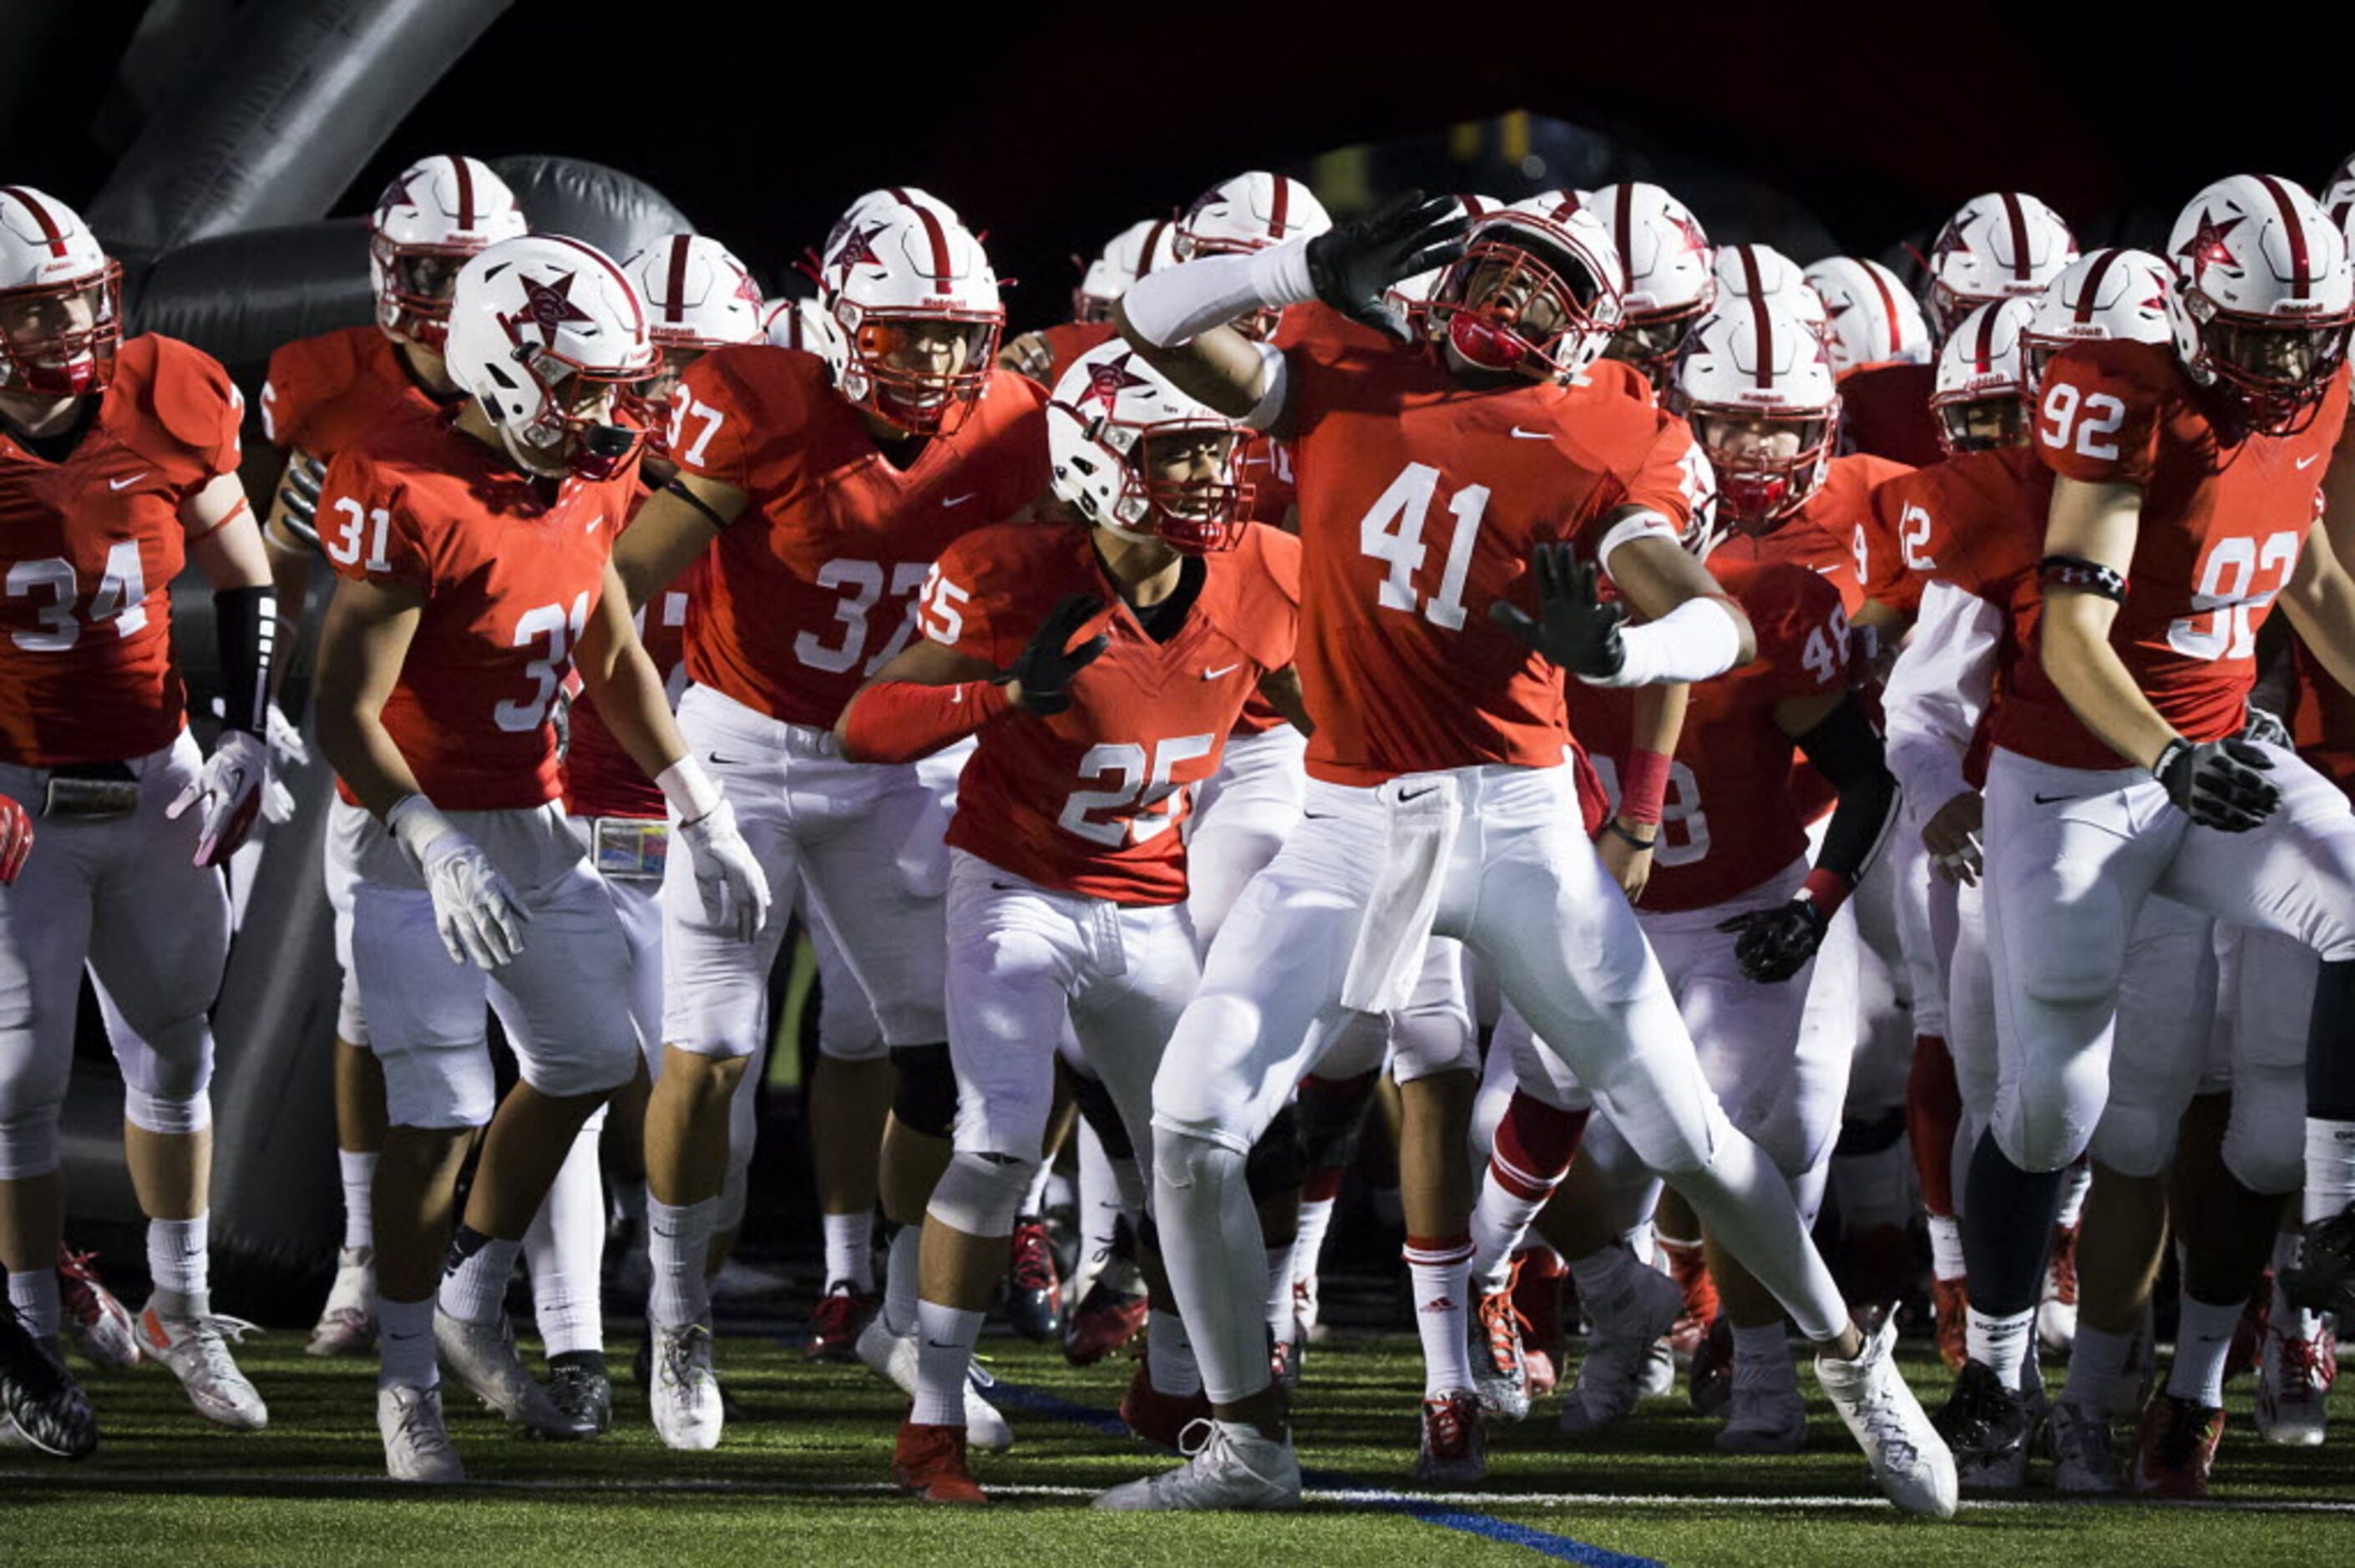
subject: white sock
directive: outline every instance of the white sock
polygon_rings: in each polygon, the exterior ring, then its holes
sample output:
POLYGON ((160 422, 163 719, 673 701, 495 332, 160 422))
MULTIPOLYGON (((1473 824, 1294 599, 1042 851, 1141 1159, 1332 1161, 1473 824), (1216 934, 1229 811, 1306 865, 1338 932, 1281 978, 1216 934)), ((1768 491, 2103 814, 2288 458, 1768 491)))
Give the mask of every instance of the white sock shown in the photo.
POLYGON ((1081 1237, 1080 1268, 1092 1269, 1100 1255, 1109 1254, 1122 1213, 1119 1182, 1112 1163, 1092 1127, 1082 1118, 1078 1128, 1077 1204, 1081 1237))
POLYGON ((2233 1334, 2243 1316, 2245 1302, 2213 1304, 2200 1301, 2186 1293, 2180 1295, 2179 1320, 2175 1353, 2167 1385, 2168 1393, 2210 1407, 2222 1407, 2224 1367, 2233 1334))
POLYGON ((858 1295, 872 1295, 874 1288, 872 1264, 873 1217, 871 1209, 845 1213, 825 1213, 821 1215, 825 1261, 825 1284, 829 1290, 835 1284, 847 1282, 858 1295))
POLYGON ((525 1236, 523 1245, 531 1277, 536 1322, 548 1357, 579 1351, 602 1351, 602 1274, 606 1231, 605 1206, 599 1160, 600 1127, 582 1128, 525 1236))
POLYGON ((1265 1301, 1265 1317, 1271 1332, 1279 1344, 1292 1344, 1296 1337, 1297 1327, 1293 1300, 1293 1265, 1294 1245, 1265 1248, 1269 1273, 1269 1285, 1265 1301))
POLYGON ((705 1273, 709 1246, 717 1220, 719 1200, 716 1196, 677 1207, 648 1195, 648 1254, 652 1277, 647 1314, 658 1329, 677 1330, 699 1321, 709 1306, 705 1273))
POLYGON ((345 1226, 342 1245, 346 1250, 372 1247, 372 1192, 376 1171, 380 1156, 378 1152, 351 1152, 338 1150, 338 1158, 345 1210, 345 1226))
POLYGON ((1786 1327, 1780 1321, 1759 1327, 1732 1326, 1735 1372, 1738 1379, 1748 1383, 1796 1387, 1796 1373, 1786 1327))
POLYGON ((1293 1274, 1295 1278, 1314 1277, 1317 1273, 1322 1248, 1331 1224, 1337 1199, 1305 1200, 1301 1202, 1293 1256, 1293 1274))
POLYGON ((2088 1327, 2081 1319, 2069 1356, 2067 1378, 2062 1399, 2080 1409, 2097 1412, 2106 1409, 2112 1389, 2123 1375, 2134 1344, 2135 1335, 2120 1335, 2088 1327))
POLYGON ((1505 1287, 1512 1257, 1559 1183, 1523 1174, 1517 1178, 1500 1175, 1497 1158, 1493 1156, 1484 1173, 1468 1227, 1475 1247, 1473 1272, 1484 1292, 1493 1293, 1505 1287))
POLYGON ((1966 1278, 1967 1273, 1959 1229, 1959 1221, 1955 1217, 1933 1215, 1928 1217, 1928 1231, 1932 1245, 1934 1277, 1942 1282, 1966 1278))
POLYGON ((2065 1171, 2056 1213, 2056 1228, 2065 1230, 2074 1228, 2079 1223, 2083 1208, 2093 1180, 2090 1160, 2082 1159, 2065 1171))
POLYGON ((2022 1387, 2022 1368, 2033 1341, 2035 1309, 1993 1317, 1974 1305, 1968 1310, 1966 1332, 1968 1357, 1989 1367, 2002 1387, 2016 1392, 2022 1387))
POLYGON ((2296 1231, 2285 1231, 2276 1235, 2272 1264, 2275 1277, 2271 1286, 2272 1297, 2269 1322, 2274 1331, 2287 1339, 2312 1340, 2320 1337, 2321 1315, 2293 1306, 2280 1285, 2280 1275, 2299 1264, 2302 1238, 2296 1231))
POLYGON ((885 1329, 895 1336, 903 1336, 917 1331, 921 1267, 920 1261, 922 1224, 921 1221, 901 1226, 893 1235, 887 1255, 885 1286, 881 1314, 885 1329))
POLYGON ((1181 1319, 1176 1312, 1148 1309, 1146 1337, 1148 1377, 1155 1391, 1167 1395, 1188 1396, 1200 1393, 1203 1386, 1199 1365, 1181 1319))
POLYGON ((12 1271, 7 1277, 7 1298, 28 1330, 37 1337, 53 1339, 60 1335, 62 1321, 61 1299, 56 1271, 52 1268, 12 1271))
POLYGON ((909 1420, 917 1425, 964 1427, 964 1390, 973 1353, 985 1314, 920 1299, 917 1308, 918 1332, 918 1385, 909 1420))
POLYGON ((432 1328, 435 1301, 430 1297, 422 1301, 404 1302, 380 1298, 378 1307, 380 1363, 378 1387, 398 1386, 429 1389, 438 1386, 439 1372, 432 1328))
POLYGON ((2336 1216, 2355 1202, 2355 1121, 2339 1121, 2308 1118, 2305 1124, 2305 1183, 2301 1216, 2307 1224, 2336 1216))
POLYGON ((440 1309, 455 1319, 471 1324, 496 1323, 503 1314, 505 1295, 522 1249, 522 1241, 491 1237, 455 1268, 445 1272, 438 1290, 440 1309))
POLYGON ((163 1298, 166 1306, 189 1316, 208 1313, 208 1212, 186 1220, 150 1220, 147 1226, 146 1247, 155 1296, 163 1298))
POLYGON ((1473 1247, 1467 1235, 1419 1245, 1412 1238, 1401 1253, 1409 1267, 1417 1326, 1423 1353, 1426 1399, 1473 1388, 1467 1336, 1469 1277, 1473 1247))
POLYGON ((1044 1207, 1047 1190, 1056 1174, 1052 1160, 1041 1160, 1034 1173, 1027 1189, 1018 1213, 1022 1218, 1034 1219, 1040 1215, 1044 1207))
POLYGON ((1657 1230, 1652 1221, 1647 1218, 1638 1223, 1625 1233, 1623 1239, 1634 1258, 1641 1264, 1667 1272, 1665 1259, 1659 1255, 1657 1246, 1657 1230))

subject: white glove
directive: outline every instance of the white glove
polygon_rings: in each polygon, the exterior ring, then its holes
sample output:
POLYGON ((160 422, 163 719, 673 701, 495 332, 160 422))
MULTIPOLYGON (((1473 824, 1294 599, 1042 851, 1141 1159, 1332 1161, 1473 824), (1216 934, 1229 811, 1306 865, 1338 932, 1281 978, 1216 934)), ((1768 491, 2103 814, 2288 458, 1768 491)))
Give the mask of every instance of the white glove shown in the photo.
POLYGON ((469 962, 487 971, 509 963, 524 950, 523 927, 532 916, 475 842, 459 831, 423 795, 412 794, 399 800, 386 817, 387 823, 425 878, 432 896, 437 930, 454 963, 469 962))
POLYGON ((703 817, 681 823, 677 831, 688 848, 698 891, 707 923, 714 927, 731 925, 738 940, 751 941, 764 926, 772 893, 767 878, 737 826, 731 804, 722 798, 703 817))
POLYGON ((274 700, 266 705, 265 736, 275 764, 283 768, 307 767, 313 759, 308 746, 300 730, 274 700))
POLYGON ((258 736, 242 730, 223 730, 216 748, 194 778, 166 809, 166 819, 176 821, 192 806, 202 803, 201 831, 193 863, 200 867, 223 864, 248 836, 271 783, 269 749, 258 736))

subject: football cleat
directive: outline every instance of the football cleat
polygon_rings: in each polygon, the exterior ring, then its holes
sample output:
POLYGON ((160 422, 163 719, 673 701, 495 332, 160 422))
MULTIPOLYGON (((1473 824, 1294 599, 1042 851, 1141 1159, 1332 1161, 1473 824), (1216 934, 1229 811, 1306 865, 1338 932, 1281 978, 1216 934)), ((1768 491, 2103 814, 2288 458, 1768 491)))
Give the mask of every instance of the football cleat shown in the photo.
MULTIPOLYGON (((917 1383, 918 1351, 915 1334, 891 1335, 879 1312, 861 1332, 856 1346, 859 1360, 913 1400, 917 1383)), ((983 1390, 995 1383, 975 1361, 969 1364, 964 1399, 967 1437, 971 1446, 989 1452, 1009 1447, 1014 1440, 1009 1424, 986 1396, 983 1390)))
POLYGON ((1958 1374, 1951 1395, 1932 1422, 1950 1449, 1962 1486, 1973 1490, 2019 1488, 2024 1482, 2031 1425, 2027 1401, 2019 1392, 2005 1389, 1985 1364, 1973 1361, 1958 1374))
POLYGON ((1486 1436, 1479 1397, 1470 1391, 1459 1391, 1423 1400, 1421 1445, 1411 1472, 1415 1479, 1428 1484, 1455 1486, 1478 1484, 1487 1478, 1486 1436))
POLYGON ((228 1343, 257 1330, 242 1319, 214 1315, 180 1316, 165 1313, 152 1297, 139 1319, 143 1354, 165 1365, 179 1379, 197 1413, 215 1423, 239 1430, 260 1430, 267 1426, 268 1414, 262 1399, 237 1366, 228 1343))
POLYGON ((1561 1360, 1564 1282, 1568 1272, 1559 1255, 1550 1246, 1533 1245, 1516 1253, 1513 1297, 1522 1325, 1521 1342, 1528 1390, 1532 1400, 1554 1393, 1561 1360))
POLYGON ((438 1388, 427 1389, 386 1385, 378 1389, 378 1416, 389 1478, 395 1481, 442 1485, 461 1483, 464 1478, 464 1467, 447 1433, 438 1388))
POLYGON ((547 1396, 562 1419, 571 1437, 585 1440, 602 1436, 612 1428, 612 1386, 602 1356, 587 1352, 572 1352, 550 1359, 547 1396))
POLYGON ((1695 1412, 1706 1415, 1722 1414, 1732 1401, 1735 1369, 1731 1319, 1721 1315, 1694 1353, 1689 1366, 1689 1400, 1695 1412))
POLYGON ((474 1323, 453 1316, 437 1306, 434 1315, 434 1340, 442 1363, 480 1399, 506 1421, 523 1425, 535 1436, 569 1439, 579 1435, 524 1365, 517 1350, 511 1321, 503 1310, 492 1323, 474 1323))
POLYGON ((918 1424, 904 1420, 898 1432, 890 1471, 892 1482, 924 1502, 968 1506, 986 1503, 986 1494, 970 1475, 966 1461, 967 1434, 963 1427, 918 1424))
MULTIPOLYGON (((1475 1284, 1470 1351, 1476 1388, 1484 1418, 1495 1421, 1515 1423, 1528 1416, 1530 1402, 1526 1357, 1522 1338, 1524 1326, 1516 1304, 1510 1277, 1504 1290, 1483 1292, 1475 1284)), ((1523 1262, 1517 1256, 1510 1266, 1516 1277, 1523 1262)))
POLYGON ((1956 1512, 1959 1490, 1955 1457, 1898 1372, 1893 1356, 1896 1330, 1893 1311, 1864 1345, 1861 1355, 1849 1361, 1819 1355, 1814 1361, 1818 1383, 1865 1454, 1876 1484, 1902 1512, 1945 1519, 1956 1512))
POLYGON ((1074 1366, 1091 1366, 1130 1343, 1145 1325, 1150 1302, 1140 1269, 1134 1260, 1116 1256, 1106 1261, 1079 1307, 1063 1327, 1062 1342, 1065 1360, 1074 1366))
POLYGON ((2115 1449, 2109 1418, 2105 1411, 2088 1409, 2064 1398, 2051 1408, 2043 1433, 2053 1464, 2054 1490, 2065 1495, 2084 1496, 2114 1495, 2121 1489, 2120 1463, 2115 1449))
POLYGON ((50 1456, 69 1460, 86 1457, 98 1446, 99 1432, 95 1416, 84 1391, 67 1370, 56 1341, 33 1335, 5 1299, 0 1299, 0 1446, 26 1446, 50 1456))
POLYGON ((1719 1452, 1750 1454, 1794 1454, 1806 1447, 1807 1415, 1793 1369, 1785 1363, 1763 1369, 1737 1367, 1730 1382, 1729 1419, 1713 1438, 1719 1452))
POLYGON ((1661 1240, 1657 1242, 1657 1253, 1683 1293, 1684 1310, 1668 1335, 1670 1349, 1678 1359, 1689 1361, 1720 1312, 1719 1297, 1700 1244, 1661 1240))
POLYGON ((655 1427, 667 1448, 705 1452, 717 1446, 726 1424, 718 1382, 712 1371, 712 1337, 709 1329, 698 1321, 677 1329, 656 1327, 654 1330, 654 1375, 649 1393, 650 1411, 655 1427))
POLYGON ((1179 1468, 1113 1488, 1098 1496, 1093 1507, 1122 1511, 1289 1510, 1300 1507, 1302 1478, 1289 1438, 1271 1438, 1246 1425, 1210 1420, 1195 1423, 1181 1437, 1180 1449, 1189 1454, 1188 1462, 1179 1468))
POLYGON ((1043 1222, 1034 1215, 1018 1222, 1012 1237, 1007 1313, 1010 1325, 1024 1338, 1039 1342, 1052 1342, 1060 1335, 1062 1325, 1060 1289, 1051 1242, 1043 1222))
POLYGON ((2203 1499, 2208 1494, 2214 1457, 2225 1424, 2225 1411, 2162 1392, 2145 1405, 2137 1435, 2137 1452, 2132 1471, 2132 1489, 2138 1496, 2172 1500, 2203 1499))
POLYGON ((1206 1393, 1199 1391, 1189 1395, 1165 1394, 1152 1385, 1146 1359, 1136 1360, 1130 1383, 1118 1405, 1118 1416, 1137 1438, 1174 1452, 1178 1450, 1181 1436, 1194 1422, 1209 1418, 1212 1410, 1206 1393))
POLYGON ((1683 1294, 1672 1278, 1640 1264, 1627 1272, 1628 1285, 1613 1303, 1585 1302, 1591 1327, 1576 1382, 1564 1396, 1559 1425, 1564 1433, 1581 1436, 1598 1434, 1618 1424, 1634 1409, 1647 1377, 1655 1347, 1683 1310, 1683 1294))
POLYGON ((2076 1257, 2079 1226, 2073 1225, 2055 1229, 2043 1292, 2037 1317, 2037 1332, 2043 1348, 2057 1354, 2065 1354, 2073 1344, 2078 1313, 2078 1280, 2076 1257))
POLYGON ((314 1357, 358 1356, 368 1352, 377 1340, 376 1301, 377 1290, 372 1247, 340 1248, 335 1281, 304 1351, 314 1357))
POLYGON ((880 1308, 880 1294, 858 1291, 848 1280, 833 1281, 812 1308, 808 1320, 807 1358, 814 1362, 850 1362, 857 1359, 856 1345, 859 1333, 880 1308))
POLYGON ((2306 1225, 2301 1235, 2299 1262, 2280 1275, 2279 1282, 2285 1296, 2292 1304, 2314 1312, 2335 1314, 2343 1321, 2355 1321, 2355 1204, 2338 1214, 2306 1225))
POLYGON ((2327 1399, 2337 1373, 2336 1346, 2327 1328, 2315 1339, 2291 1338, 2269 1328, 2264 1343, 2254 1409, 2256 1425, 2264 1441, 2279 1446, 2311 1446, 2324 1443, 2327 1425, 2327 1399))
POLYGON ((136 1326, 129 1311, 103 1284, 95 1268, 98 1254, 71 1252, 60 1245, 56 1269, 67 1336, 83 1357, 96 1366, 118 1371, 135 1366, 141 1358, 136 1326))
POLYGON ((1967 1359, 1967 1317, 1968 1297, 1966 1277, 1960 1277, 1951 1279, 1934 1278, 1931 1288, 1937 1346, 1942 1362, 1950 1372, 1958 1372, 1967 1359))

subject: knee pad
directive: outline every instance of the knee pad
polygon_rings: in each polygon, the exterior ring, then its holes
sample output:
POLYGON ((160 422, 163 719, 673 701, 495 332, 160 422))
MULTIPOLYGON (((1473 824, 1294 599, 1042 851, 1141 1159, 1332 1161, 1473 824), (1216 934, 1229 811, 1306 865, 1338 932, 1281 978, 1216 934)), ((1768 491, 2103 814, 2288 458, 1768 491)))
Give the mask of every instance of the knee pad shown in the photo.
POLYGON ((1181 1200, 1195 1199, 1214 1204, 1228 1183, 1242 1180, 1248 1154, 1222 1134, 1211 1130, 1176 1127, 1156 1120, 1154 1138, 1155 1181, 1156 1198, 1166 1190, 1181 1200))
POLYGON ((1314 1075, 1303 1080, 1295 1101, 1295 1115, 1304 1163, 1306 1167, 1345 1169, 1355 1163, 1365 1121, 1379 1078, 1379 1072, 1367 1072, 1352 1077, 1337 1079, 1314 1075))
POLYGON ((157 1095, 126 1085, 124 1098, 124 1117, 133 1126, 154 1135, 186 1135, 199 1132, 212 1125, 212 1112, 208 1091, 200 1089, 192 1095, 176 1096, 157 1095))
POLYGON ((965 1234, 985 1237, 1010 1235, 1022 1200, 1039 1162, 1010 1155, 958 1150, 935 1186, 926 1208, 926 1216, 965 1234))
POLYGON ((1127 1128, 1106 1086, 1100 1078, 1075 1070, 1067 1075, 1075 1106, 1095 1134, 1106 1156, 1115 1161, 1135 1159, 1136 1150, 1127 1128))
POLYGON ((38 1107, 11 1107, 0 1112, 0 1181, 22 1181, 48 1175, 59 1169, 59 1125, 60 1102, 38 1107))
POLYGON ((924 1135, 944 1139, 952 1137, 959 1094, 948 1045, 942 1044, 892 1047, 890 1054, 894 1069, 892 1115, 907 1128, 924 1135))
POLYGON ((1245 1176, 1248 1188, 1255 1203, 1301 1186, 1308 1165, 1304 1157, 1295 1108, 1289 1105, 1282 1108, 1245 1159, 1245 1176))
POLYGON ((2304 1181, 2304 1118, 2306 1111, 2304 1084, 2298 1068, 2259 1067, 2243 1062, 2237 1072, 2221 1157, 2231 1174, 2253 1193, 2287 1193, 2296 1191, 2304 1181))
POLYGON ((214 1065, 213 1036, 202 1013, 152 1029, 147 1034, 133 1033, 128 1024, 110 1032, 111 1043, 123 1078, 126 1118, 133 1125, 154 1134, 191 1134, 211 1124, 208 1087, 214 1065))
POLYGON ((391 1125, 430 1130, 448 1130, 486 1126, 496 1106, 496 1088, 487 1050, 477 1045, 455 1050, 413 1049, 378 1056, 384 1072, 388 1118, 391 1125))

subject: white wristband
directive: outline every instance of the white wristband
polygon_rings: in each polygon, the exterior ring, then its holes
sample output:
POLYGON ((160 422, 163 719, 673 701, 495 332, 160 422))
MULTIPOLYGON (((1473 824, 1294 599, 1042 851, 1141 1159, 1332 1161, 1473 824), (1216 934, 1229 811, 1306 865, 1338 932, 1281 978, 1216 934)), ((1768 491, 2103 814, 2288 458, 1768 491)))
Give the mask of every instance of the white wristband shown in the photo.
POLYGON ((1607 679, 1587 679, 1591 684, 1615 687, 1698 682, 1721 674, 1733 667, 1740 656, 1741 627, 1724 602, 1711 596, 1691 598, 1657 620, 1621 633, 1626 657, 1620 670, 1607 679))
POLYGON ((1122 312, 1131 328, 1149 343, 1165 347, 1184 344, 1210 328, 1230 323, 1257 309, 1284 307, 1315 298, 1305 256, 1305 238, 1245 255, 1211 256, 1159 270, 1138 280, 1122 298, 1122 312))
POLYGON ((385 824, 414 864, 421 871, 429 864, 428 854, 436 843, 457 833, 457 828, 421 792, 412 792, 399 799, 384 816, 385 824))
POLYGON ((684 756, 664 769, 655 781, 682 824, 698 821, 715 810, 724 800, 723 792, 693 756, 684 756))

